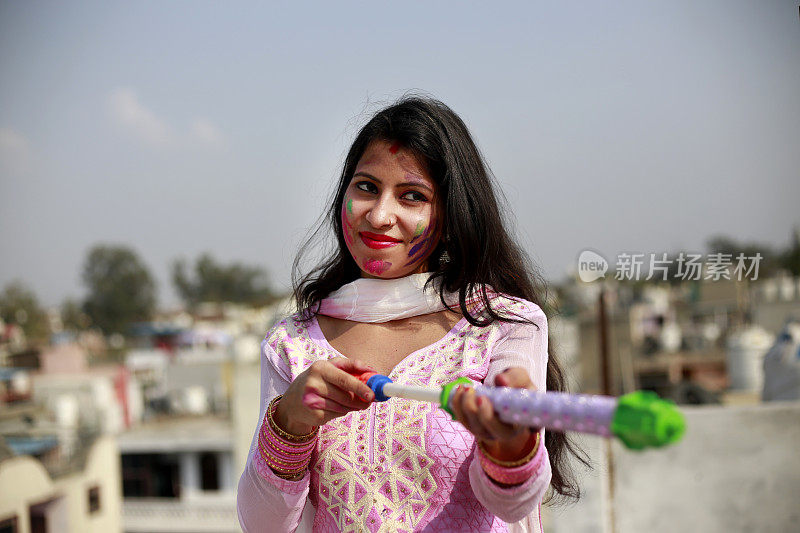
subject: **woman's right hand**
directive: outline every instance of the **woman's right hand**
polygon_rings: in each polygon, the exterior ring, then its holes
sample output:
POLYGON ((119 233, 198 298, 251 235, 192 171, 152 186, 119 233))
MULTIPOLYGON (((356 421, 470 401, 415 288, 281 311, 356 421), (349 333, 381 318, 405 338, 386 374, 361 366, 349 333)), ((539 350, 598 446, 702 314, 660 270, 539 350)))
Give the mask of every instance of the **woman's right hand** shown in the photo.
POLYGON ((339 357, 328 361, 316 361, 293 381, 279 402, 275 414, 275 421, 283 430, 296 435, 305 435, 312 432, 314 428, 354 410, 361 410, 368 407, 374 398, 373 390, 353 376, 366 372, 375 372, 371 368, 357 360, 339 357))

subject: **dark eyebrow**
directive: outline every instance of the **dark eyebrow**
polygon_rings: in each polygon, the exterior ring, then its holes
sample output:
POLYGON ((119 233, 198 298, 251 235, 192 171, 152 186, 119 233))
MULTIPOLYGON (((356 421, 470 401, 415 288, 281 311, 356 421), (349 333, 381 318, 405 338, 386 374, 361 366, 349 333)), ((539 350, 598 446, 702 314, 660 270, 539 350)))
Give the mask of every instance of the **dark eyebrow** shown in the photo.
MULTIPOLYGON (((404 186, 415 186, 423 188, 427 190, 433 195, 433 190, 426 184, 421 180, 418 181, 407 181, 401 182, 397 185, 404 186)), ((361 176, 372 180, 378 183, 382 183, 381 180, 370 174, 362 171, 354 173, 353 179, 354 178, 361 176)))

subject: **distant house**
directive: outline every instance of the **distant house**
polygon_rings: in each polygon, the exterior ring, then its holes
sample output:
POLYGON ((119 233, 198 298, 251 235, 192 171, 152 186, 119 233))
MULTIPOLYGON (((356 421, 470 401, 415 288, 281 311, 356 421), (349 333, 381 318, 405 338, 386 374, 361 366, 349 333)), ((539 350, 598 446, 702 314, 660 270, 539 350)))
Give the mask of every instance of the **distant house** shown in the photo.
POLYGON ((113 437, 98 437, 88 448, 82 462, 75 462, 55 473, 50 473, 36 456, 51 450, 58 442, 52 438, 18 439, 11 444, 20 452, 28 452, 35 455, 19 454, 0 436, 0 531, 62 532, 122 532, 121 509, 119 454, 113 437))

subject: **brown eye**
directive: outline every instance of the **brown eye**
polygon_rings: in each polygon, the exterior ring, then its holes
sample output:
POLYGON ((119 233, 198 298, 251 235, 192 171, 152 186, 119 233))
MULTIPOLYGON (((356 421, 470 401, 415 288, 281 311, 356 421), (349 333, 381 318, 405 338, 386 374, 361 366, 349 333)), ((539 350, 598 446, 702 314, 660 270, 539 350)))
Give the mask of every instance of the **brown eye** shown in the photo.
POLYGON ((427 197, 425 197, 422 193, 415 191, 410 191, 403 195, 403 198, 413 201, 419 202, 423 202, 427 201, 427 197))
POLYGON ((377 187, 372 182, 366 181, 360 181, 355 184, 355 187, 360 190, 366 192, 377 192, 377 187))

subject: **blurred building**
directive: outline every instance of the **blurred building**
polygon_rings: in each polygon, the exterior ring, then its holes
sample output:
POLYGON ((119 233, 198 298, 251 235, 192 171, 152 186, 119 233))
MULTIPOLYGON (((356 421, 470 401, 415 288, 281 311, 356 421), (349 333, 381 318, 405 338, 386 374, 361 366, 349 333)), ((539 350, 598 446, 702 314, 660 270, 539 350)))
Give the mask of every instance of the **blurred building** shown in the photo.
POLYGON ((601 389, 599 298, 601 286, 605 291, 611 394, 620 394, 638 389, 649 389, 679 402, 699 404, 726 401, 758 402, 763 380, 764 356, 786 321, 800 315, 800 280, 786 275, 756 281, 716 280, 687 281, 678 283, 621 283, 614 280, 594 283, 570 282, 560 288, 562 298, 559 305, 571 311, 565 318, 577 325, 577 335, 562 333, 578 340, 577 357, 566 367, 575 377, 579 390, 598 393, 601 389))
POLYGON ((233 457, 232 430, 230 422, 226 417, 212 416, 175 416, 147 422, 123 434, 119 443, 122 460, 123 510, 125 532, 218 532, 239 531, 236 513, 233 457))
POLYGON ((0 524, 9 531, 30 532, 66 531, 121 531, 121 482, 119 452, 114 436, 136 420, 136 387, 130 381, 128 372, 120 365, 89 366, 87 349, 64 336, 59 342, 40 348, 25 348, 7 354, 4 368, 0 369, 0 504, 0 524))
POLYGON ((240 531, 236 510, 235 490, 257 419, 259 407, 259 343, 275 314, 274 310, 248 310, 230 306, 208 305, 201 308, 199 318, 189 327, 176 330, 164 323, 153 329, 140 324, 136 347, 126 357, 126 365, 133 379, 140 384, 144 410, 141 423, 125 431, 119 439, 122 462, 123 502, 123 523, 126 532, 215 532, 240 531))
POLYGON ((795 319, 800 320, 800 277, 795 278, 787 275, 781 275, 774 278, 762 280, 754 285, 751 299, 752 305, 752 317, 753 323, 757 324, 773 334, 778 334, 789 319, 795 319))
POLYGON ((101 436, 87 444, 80 460, 61 465, 51 460, 42 462, 42 455, 51 449, 52 441, 43 437, 12 440, 12 447, 0 436, 0 531, 20 533, 73 532, 101 533, 122 531, 120 501, 119 454, 113 437, 101 436))
POLYGON ((124 526, 126 532, 165 531, 237 531, 235 505, 232 433, 229 404, 232 386, 233 346, 231 337, 222 334, 209 336, 201 343, 186 343, 187 338, 197 338, 192 330, 184 330, 175 336, 177 342, 166 348, 163 338, 150 349, 141 349, 130 352, 126 359, 126 367, 141 385, 144 408, 142 423, 125 431, 119 438, 122 465, 124 526))

